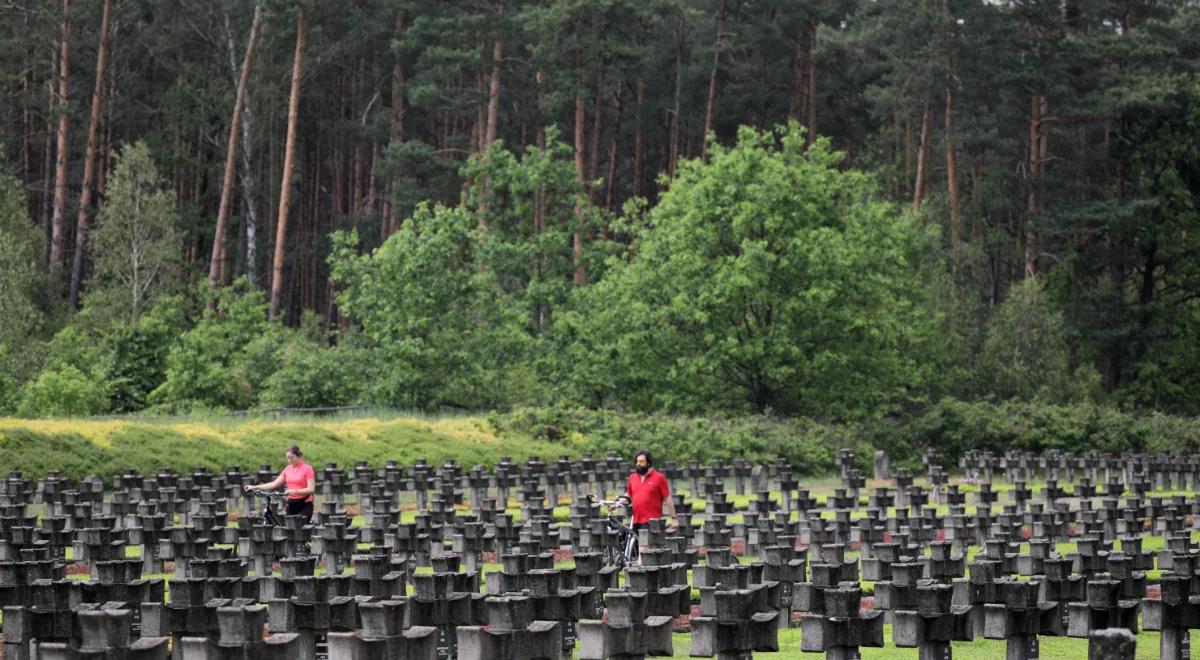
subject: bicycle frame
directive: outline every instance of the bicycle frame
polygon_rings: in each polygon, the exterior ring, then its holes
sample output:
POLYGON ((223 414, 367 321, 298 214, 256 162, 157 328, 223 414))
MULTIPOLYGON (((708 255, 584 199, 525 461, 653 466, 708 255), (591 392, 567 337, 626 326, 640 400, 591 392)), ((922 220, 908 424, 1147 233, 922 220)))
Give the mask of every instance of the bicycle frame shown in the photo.
POLYGON ((610 530, 617 532, 618 536, 620 549, 609 557, 611 563, 621 569, 635 564, 638 556, 638 544, 636 532, 633 527, 631 511, 627 523, 621 522, 624 512, 628 507, 624 504, 615 500, 602 500, 590 495, 588 500, 598 504, 606 509, 606 524, 610 530))
POLYGON ((264 504, 260 519, 263 524, 275 527, 283 527, 283 522, 282 518, 276 510, 273 500, 282 500, 284 496, 283 493, 273 492, 254 491, 252 494, 263 499, 264 504))

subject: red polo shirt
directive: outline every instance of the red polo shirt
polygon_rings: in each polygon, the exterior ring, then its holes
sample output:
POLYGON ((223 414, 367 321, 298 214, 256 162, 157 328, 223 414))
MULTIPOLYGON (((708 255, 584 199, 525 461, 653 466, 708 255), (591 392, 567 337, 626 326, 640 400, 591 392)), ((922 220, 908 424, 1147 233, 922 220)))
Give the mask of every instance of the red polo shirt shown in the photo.
POLYGON ((627 484, 627 491, 632 499, 633 523, 642 524, 654 519, 661 518, 664 501, 670 496, 668 481, 664 475, 652 467, 644 478, 635 472, 630 475, 627 484))
MULTIPOLYGON (((283 469, 282 474, 284 478, 286 488, 297 490, 306 488, 310 480, 315 481, 315 474, 313 468, 302 461, 295 465, 289 464, 283 469)), ((306 502, 313 502, 313 495, 289 495, 288 500, 300 500, 306 502)))

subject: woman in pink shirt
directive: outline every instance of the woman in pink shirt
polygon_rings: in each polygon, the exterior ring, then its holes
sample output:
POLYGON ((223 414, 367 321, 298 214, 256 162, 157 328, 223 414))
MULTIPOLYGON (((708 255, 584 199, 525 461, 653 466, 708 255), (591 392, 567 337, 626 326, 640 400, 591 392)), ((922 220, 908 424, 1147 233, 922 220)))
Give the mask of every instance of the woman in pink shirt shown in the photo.
POLYGON ((312 467, 303 461, 303 453, 297 445, 291 445, 285 453, 288 464, 276 479, 266 484, 248 485, 244 488, 247 492, 254 491, 274 490, 282 486, 286 487, 285 494, 287 498, 286 515, 297 515, 304 516, 306 523, 311 522, 314 509, 315 473, 312 467))

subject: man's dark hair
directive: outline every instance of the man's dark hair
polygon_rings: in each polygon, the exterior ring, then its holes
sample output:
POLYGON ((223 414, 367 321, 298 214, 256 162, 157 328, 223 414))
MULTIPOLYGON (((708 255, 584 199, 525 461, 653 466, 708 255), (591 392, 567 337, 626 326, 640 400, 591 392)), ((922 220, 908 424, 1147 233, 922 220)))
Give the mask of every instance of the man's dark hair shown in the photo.
POLYGON ((634 459, 636 463, 637 457, 644 456, 648 465, 653 467, 653 458, 651 452, 647 450, 639 450, 635 455, 634 459))

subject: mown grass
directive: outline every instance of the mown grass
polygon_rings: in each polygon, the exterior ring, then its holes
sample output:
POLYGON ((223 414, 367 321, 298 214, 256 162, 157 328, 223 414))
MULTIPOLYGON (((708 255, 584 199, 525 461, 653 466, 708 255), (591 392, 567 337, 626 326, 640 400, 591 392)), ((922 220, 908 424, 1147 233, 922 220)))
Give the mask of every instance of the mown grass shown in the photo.
MULTIPOLYGON (((1087 649, 1087 640, 1062 637, 1039 637, 1042 658, 1049 660, 1086 660, 1088 656, 1087 649)), ((952 647, 954 660, 997 660, 1005 657, 1006 640, 977 639, 971 642, 953 642, 952 647)), ((799 628, 790 628, 779 632, 778 639, 780 652, 755 652, 752 656, 756 659, 798 660, 824 657, 820 654, 804 653, 800 651, 801 637, 799 628)), ((863 660, 915 660, 919 657, 916 649, 895 647, 891 642, 892 636, 891 626, 885 626, 885 648, 861 648, 863 660)), ((1141 660, 1158 660, 1160 636, 1158 632, 1142 632, 1137 637, 1137 648, 1136 659, 1141 660)), ((673 636, 674 658, 689 658, 691 635, 678 633, 673 636)), ((1191 631, 1192 648, 1200 641, 1200 631, 1191 631)))
POLYGON ((231 422, 227 420, 42 420, 0 419, 0 468, 39 478, 53 469, 74 480, 93 474, 107 479, 129 468, 148 475, 166 466, 184 474, 199 466, 218 472, 235 465, 251 470, 262 464, 282 467, 285 447, 298 443, 316 468, 332 461, 346 468, 361 460, 377 467, 391 460, 407 465, 423 458, 436 465, 451 458, 464 466, 496 464, 504 455, 520 461, 532 455, 546 460, 564 453, 561 445, 526 438, 502 437, 481 417, 414 418, 345 418, 339 419, 284 420, 254 419, 231 422))

